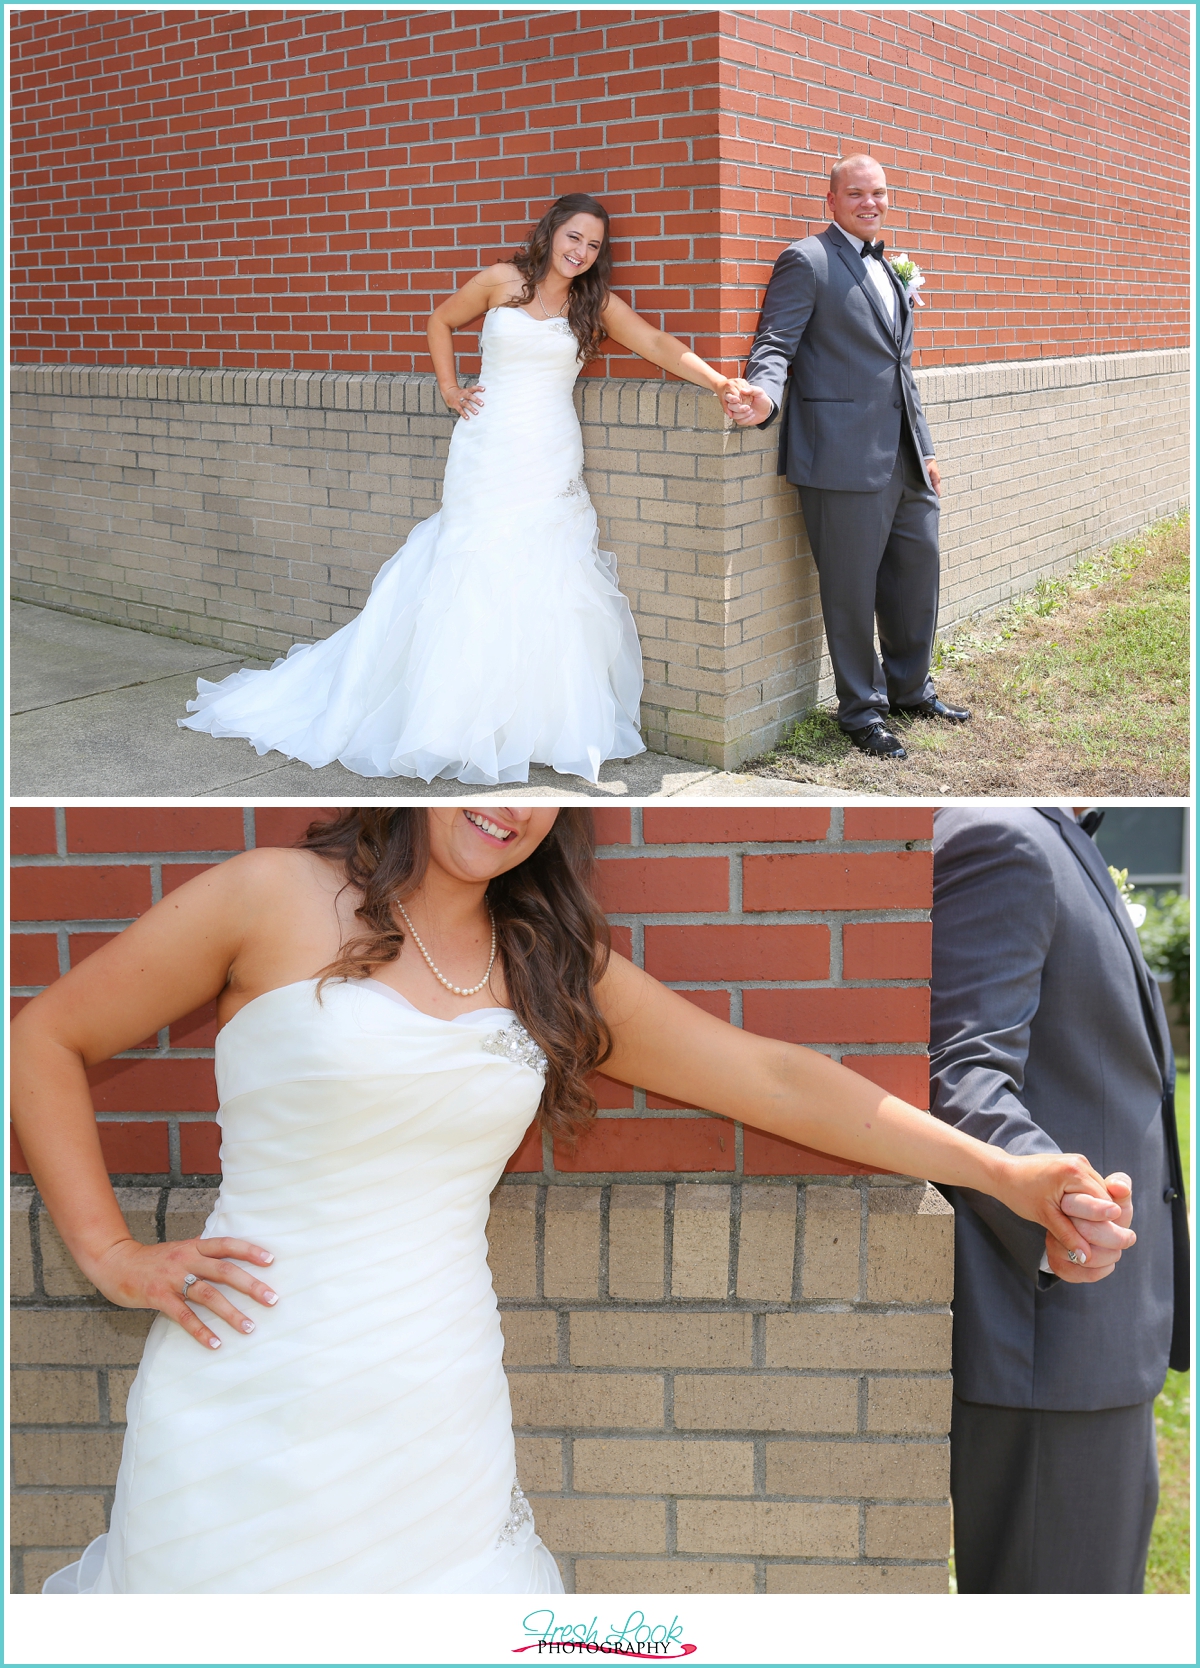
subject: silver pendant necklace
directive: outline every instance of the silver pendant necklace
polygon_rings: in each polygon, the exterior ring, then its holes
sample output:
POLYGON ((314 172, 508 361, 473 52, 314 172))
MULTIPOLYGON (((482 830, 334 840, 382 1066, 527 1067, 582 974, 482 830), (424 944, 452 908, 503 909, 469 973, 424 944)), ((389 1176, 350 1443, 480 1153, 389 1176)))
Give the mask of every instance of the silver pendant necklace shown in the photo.
POLYGON ((469 996, 478 992, 486 986, 490 978, 496 957, 497 937, 494 916, 489 905, 487 906, 491 925, 491 946, 489 962, 484 976, 474 987, 464 988, 455 986, 440 972, 417 932, 403 905, 397 899, 396 906, 403 917, 413 939, 433 974, 443 986, 458 996, 469 996))

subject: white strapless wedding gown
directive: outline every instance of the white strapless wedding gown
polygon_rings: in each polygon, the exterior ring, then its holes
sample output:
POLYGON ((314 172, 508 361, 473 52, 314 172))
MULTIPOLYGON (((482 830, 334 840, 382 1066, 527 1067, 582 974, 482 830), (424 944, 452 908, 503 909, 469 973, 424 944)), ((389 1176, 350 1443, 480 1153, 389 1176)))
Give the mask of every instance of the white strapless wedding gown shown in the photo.
POLYGON ((643 752, 638 726, 642 673, 638 636, 628 604, 618 587, 615 556, 598 548, 596 517, 582 477, 584 447, 571 396, 578 373, 577 342, 565 320, 538 321, 521 309, 497 308, 486 314, 482 335, 483 411, 453 427, 440 511, 414 529, 404 546, 382 566, 360 615, 321 643, 296 645, 268 671, 242 670, 216 685, 201 679, 182 726, 251 741, 260 755, 274 749, 319 768, 336 759, 359 775, 457 779, 474 785, 527 781, 531 761, 595 781, 602 762, 643 752))
POLYGON ((319 1005, 311 979, 270 991, 241 1009, 216 1040, 224 1179, 205 1234, 248 1238, 275 1253, 268 1277, 281 1299, 273 1309, 229 1293, 257 1325, 248 1337, 200 1309, 223 1346, 209 1351, 161 1315, 153 1324, 132 1390, 111 1526, 74 1565, 49 1578, 46 1593, 561 1593, 557 1564, 538 1537, 518 1483, 499 1317, 485 1256, 489 1195, 537 1109, 545 1058, 509 1010, 490 1008, 445 1021, 423 1014, 376 980, 326 984, 319 1005))

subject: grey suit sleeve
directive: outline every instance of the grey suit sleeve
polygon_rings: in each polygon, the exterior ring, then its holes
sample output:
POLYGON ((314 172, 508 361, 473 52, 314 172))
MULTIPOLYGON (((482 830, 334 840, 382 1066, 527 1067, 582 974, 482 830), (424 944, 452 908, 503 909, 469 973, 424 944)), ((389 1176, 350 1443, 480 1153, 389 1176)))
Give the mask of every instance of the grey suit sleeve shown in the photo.
MULTIPOLYGON (((931 1043, 932 1110, 937 1117, 975 1137, 1017 1154, 1058 1152, 1058 1145, 1029 1115, 1021 1101, 1031 1024, 1039 1006, 1042 970, 1053 933, 1057 907, 1051 867, 1031 834, 1008 823, 947 810, 939 814, 935 829, 931 1043)), ((1045 1245, 1045 1231, 984 1194, 958 1189, 958 1195, 983 1220, 1029 1277, 1045 1285, 1038 1268, 1045 1245)))
MULTIPOLYGON (((935 447, 925 418, 918 388, 914 378, 910 382, 915 419, 915 436, 922 458, 927 459, 935 456, 935 447)), ((911 378, 911 365, 908 371, 911 378)))
POLYGON ((795 247, 789 246, 777 258, 764 298, 758 327, 745 370, 746 380, 762 388, 773 401, 775 410, 758 427, 764 429, 773 423, 781 407, 789 369, 813 309, 816 291, 816 278, 810 260, 795 247))

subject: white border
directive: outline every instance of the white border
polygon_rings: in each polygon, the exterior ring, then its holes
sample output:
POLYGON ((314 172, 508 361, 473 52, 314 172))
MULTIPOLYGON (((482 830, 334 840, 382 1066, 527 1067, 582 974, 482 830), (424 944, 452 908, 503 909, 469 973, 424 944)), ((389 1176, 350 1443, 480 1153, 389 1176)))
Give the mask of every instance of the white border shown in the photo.
MULTIPOLYGON (((1155 1664, 1196 1662, 1194 1605, 1189 1595, 1056 1597, 958 1597, 907 1595, 604 1596, 570 1595, 551 1601, 563 1621, 622 1626, 632 1610, 643 1610, 648 1623, 669 1624, 678 1617, 684 1641, 698 1647, 686 1660, 700 1668, 721 1664, 1155 1664)), ((7 1662, 35 1664, 497 1664, 618 1662, 629 1658, 524 1651, 523 1617, 547 1604, 546 1598, 499 1596, 327 1597, 93 1597, 81 1603, 52 1603, 24 1594, 7 1600, 7 1662)))
MULTIPOLYGON (((901 1595, 607 1596, 571 1595, 555 1603, 562 1620, 622 1619, 638 1607, 654 1622, 678 1615, 698 1666, 720 1663, 1196 1663, 1195 1601, 1189 1596, 989 1597, 901 1595)), ((543 1600, 492 1596, 206 1597, 181 1605, 177 1597, 94 1597, 88 1605, 44 1604, 37 1595, 14 1595, 5 1604, 4 1663, 256 1663, 522 1663, 542 1659, 537 1652, 511 1653, 522 1637, 522 1619, 543 1600)), ((1118 0, 1102 5, 1066 0, 1017 6, 994 0, 967 6, 916 6, 881 0, 875 5, 747 6, 753 12, 939 12, 1148 10, 1191 13, 1192 82, 1195 87, 1196 5, 1127 6, 1118 0)), ((605 1, 508 6, 476 0, 437 6, 324 5, 294 0, 288 11, 545 12, 604 9, 696 12, 723 9, 668 0, 649 7, 605 1)), ((20 800, 24 806, 219 807, 318 808, 343 796, 334 794, 307 798, 133 798, 102 801, 61 796, 20 800)), ((277 5, 207 6, 168 0, 159 5, 88 6, 53 0, 37 11, 280 11, 277 5)), ((641 804, 716 808, 722 801, 685 794, 648 802, 605 793, 580 797, 564 791, 561 801, 598 807, 641 804)), ((830 796, 830 804, 904 807, 978 803, 978 797, 830 796)), ((1108 798, 1088 804, 1190 806, 1191 800, 1108 798)), ((787 800, 774 795, 731 799, 732 806, 778 808, 787 800)), ((23 8, 4 0, 6 96, 10 15, 23 8)), ((5 375, 5 456, 7 464, 9 382, 5 375)), ((7 295, 2 318, 7 365, 9 315, 7 295)), ((405 804, 445 804, 445 799, 404 797, 405 804)), ((996 806, 1029 804, 1029 798, 996 798, 996 806)), ((4 881, 4 926, 9 922, 8 875, 4 881)), ((1195 155, 1196 121, 1194 96, 1190 137, 1195 155)), ((9 610, 6 596, 2 606, 7 644, 9 610)), ((6 190, 3 233, 10 231, 6 190)), ((11 805, 5 757, 5 804, 11 805)), ((1195 338, 1194 287, 1191 338, 1195 338)))

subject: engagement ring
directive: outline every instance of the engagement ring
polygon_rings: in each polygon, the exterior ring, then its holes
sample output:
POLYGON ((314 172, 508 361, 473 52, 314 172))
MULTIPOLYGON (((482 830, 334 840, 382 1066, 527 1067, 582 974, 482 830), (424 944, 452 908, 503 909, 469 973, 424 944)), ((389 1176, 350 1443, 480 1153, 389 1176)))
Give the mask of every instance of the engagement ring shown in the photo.
POLYGON ((1073 1249, 1068 1249, 1066 1253, 1067 1260, 1073 1263, 1078 1263, 1078 1253, 1073 1249))
POLYGON ((186 1299, 191 1286, 196 1283, 199 1277, 189 1273, 184 1277, 183 1284, 183 1295, 186 1299))

